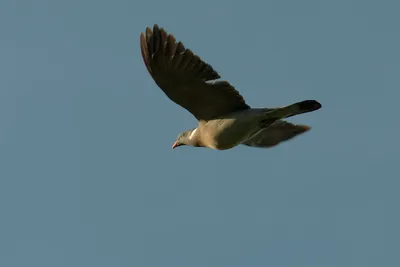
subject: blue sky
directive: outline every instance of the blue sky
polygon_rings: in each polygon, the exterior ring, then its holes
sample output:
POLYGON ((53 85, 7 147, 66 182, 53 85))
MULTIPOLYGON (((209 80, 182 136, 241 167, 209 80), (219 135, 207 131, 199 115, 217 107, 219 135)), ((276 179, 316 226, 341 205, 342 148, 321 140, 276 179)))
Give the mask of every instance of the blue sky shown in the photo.
POLYGON ((0 5, 0 219, 0 266, 26 266, 35 267, 82 266, 189 267, 217 266, 334 267, 399 266, 400 236, 399 193, 399 141, 398 100, 400 96, 400 22, 398 1, 339 0, 335 1, 297 0, 275 1, 163 1, 91 0, 47 1, 1 0, 0 5), (320 111, 291 118, 292 122, 312 125, 312 131, 291 141, 269 150, 240 147, 224 152, 185 147, 171 151, 171 146, 179 132, 194 127, 197 121, 190 114, 170 101, 153 82, 143 64, 139 46, 139 33, 154 22, 164 27, 211 65, 241 92, 249 104, 256 107, 284 105, 306 99, 317 99, 324 105, 320 111))

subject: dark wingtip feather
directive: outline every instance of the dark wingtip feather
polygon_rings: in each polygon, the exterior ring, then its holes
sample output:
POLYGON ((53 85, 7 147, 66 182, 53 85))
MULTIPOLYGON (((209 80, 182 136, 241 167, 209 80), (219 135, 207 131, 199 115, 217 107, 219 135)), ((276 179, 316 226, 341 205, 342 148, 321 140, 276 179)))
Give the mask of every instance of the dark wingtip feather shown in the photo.
POLYGON ((150 66, 148 49, 147 45, 147 41, 146 38, 145 33, 141 33, 140 38, 140 42, 142 57, 146 67, 150 74, 152 75, 152 71, 150 66))
POLYGON ((311 130, 311 126, 305 125, 295 125, 294 130, 295 133, 298 134, 304 133, 310 130, 311 130))
POLYGON ((186 49, 182 42, 177 42, 172 34, 168 34, 163 28, 158 26, 158 24, 154 24, 153 27, 147 27, 145 33, 141 33, 141 45, 142 55, 147 68, 152 76, 158 71, 154 68, 164 69, 162 68, 177 68, 181 71, 185 72, 194 78, 204 81, 209 81, 219 79, 220 75, 208 64, 203 61, 189 49, 186 49))

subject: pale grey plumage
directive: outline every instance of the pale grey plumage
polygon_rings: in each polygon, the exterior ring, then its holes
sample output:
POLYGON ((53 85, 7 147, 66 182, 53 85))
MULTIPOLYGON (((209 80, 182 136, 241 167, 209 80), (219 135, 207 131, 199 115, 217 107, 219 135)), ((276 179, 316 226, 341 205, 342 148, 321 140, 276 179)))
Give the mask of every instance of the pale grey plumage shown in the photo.
POLYGON ((310 127, 303 125, 295 125, 281 120, 285 118, 319 109, 321 105, 315 100, 306 100, 285 107, 252 109, 245 102, 243 98, 235 88, 226 81, 216 81, 220 76, 211 66, 203 61, 190 50, 185 48, 181 42, 176 42, 174 37, 154 24, 153 29, 147 28, 145 33, 141 33, 141 49, 144 62, 149 72, 157 84, 170 99, 193 114, 199 121, 198 127, 181 133, 178 137, 173 147, 184 145, 200 147, 207 147, 220 150, 230 149, 240 144, 261 147, 270 147, 287 140, 310 129, 310 127))

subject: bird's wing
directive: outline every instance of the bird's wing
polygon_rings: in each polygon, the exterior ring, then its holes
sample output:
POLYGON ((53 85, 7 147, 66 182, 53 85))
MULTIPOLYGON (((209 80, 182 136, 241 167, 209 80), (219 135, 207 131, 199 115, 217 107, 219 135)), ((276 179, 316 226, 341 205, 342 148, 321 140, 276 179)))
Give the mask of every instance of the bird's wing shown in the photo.
POLYGON ((277 145, 282 142, 289 140, 311 129, 311 127, 304 125, 297 125, 284 121, 278 121, 273 124, 267 128, 264 129, 259 133, 250 139, 242 143, 244 145, 254 147, 269 148, 277 145))
POLYGON ((141 33, 141 50, 144 62, 149 72, 157 84, 170 99, 190 112, 199 120, 208 120, 240 110, 250 109, 243 98, 235 88, 226 81, 214 81, 221 77, 211 66, 203 61, 190 50, 185 48, 181 42, 177 42, 172 35, 167 33, 164 29, 154 25, 153 29, 147 28, 145 33, 141 33))

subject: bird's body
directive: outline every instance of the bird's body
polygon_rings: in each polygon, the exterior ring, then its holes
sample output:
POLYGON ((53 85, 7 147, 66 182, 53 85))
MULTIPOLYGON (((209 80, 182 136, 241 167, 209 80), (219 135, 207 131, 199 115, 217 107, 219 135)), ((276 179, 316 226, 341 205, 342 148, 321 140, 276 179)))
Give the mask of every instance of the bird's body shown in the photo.
POLYGON ((261 130, 260 119, 260 111, 253 109, 248 109, 248 110, 236 112, 228 116, 224 116, 220 118, 216 118, 205 122, 200 122, 196 132, 201 144, 206 144, 208 147, 219 150, 224 150, 232 148, 251 138, 255 134, 261 130))
POLYGON ((321 105, 315 100, 307 100, 283 107, 271 108, 251 108, 245 102, 242 96, 227 81, 215 80, 220 77, 213 68, 187 49, 171 35, 154 25, 153 30, 147 28, 145 34, 141 33, 141 45, 142 55, 147 68, 157 84, 171 100, 191 112, 198 120, 198 127, 181 133, 172 148, 182 145, 188 145, 196 147, 206 147, 218 150, 230 149, 241 144, 249 146, 266 147, 271 147, 307 131, 311 128, 305 125, 294 125, 281 119, 320 109, 321 105))

